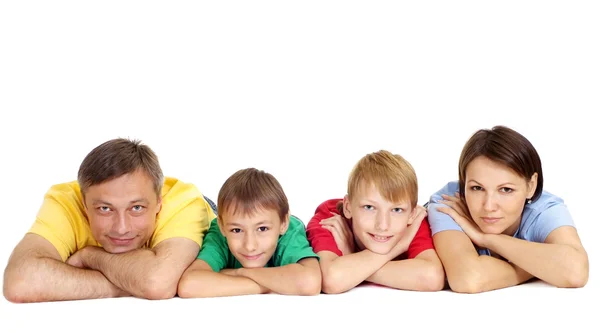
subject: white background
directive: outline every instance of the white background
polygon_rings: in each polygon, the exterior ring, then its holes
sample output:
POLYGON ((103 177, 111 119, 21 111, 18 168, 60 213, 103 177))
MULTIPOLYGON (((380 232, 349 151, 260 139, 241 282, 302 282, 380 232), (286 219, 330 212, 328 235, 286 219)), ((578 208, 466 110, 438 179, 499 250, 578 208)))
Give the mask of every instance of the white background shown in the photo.
POLYGON ((195 183, 202 192, 215 200, 220 186, 233 171, 250 166, 269 171, 280 180, 290 200, 292 212, 307 222, 320 201, 345 195, 347 174, 362 155, 384 148, 402 155, 414 165, 419 178, 419 203, 457 175, 457 161, 463 144, 475 130, 502 123, 519 131, 532 141, 542 158, 546 189, 565 198, 590 256, 590 281, 584 289, 566 290, 537 283, 476 295, 462 295, 449 292, 417 293, 364 286, 342 295, 323 295, 308 298, 271 295, 195 300, 146 301, 132 298, 16 305, 0 299, 0 332, 59 328, 64 331, 146 331, 223 329, 243 325, 250 330, 303 330, 324 329, 384 331, 459 329, 465 331, 541 330, 549 328, 595 331, 599 326, 590 309, 597 304, 598 222, 598 121, 594 121, 600 107, 600 10, 596 1, 447 1, 443 2, 325 1, 216 1, 212 2, 154 1, 5 1, 0 4, 0 126, 2 230, 0 234, 0 264, 3 269, 13 248, 32 224, 44 194, 52 184, 74 180, 81 160, 94 146, 114 137, 139 138, 158 153, 165 174, 195 183))

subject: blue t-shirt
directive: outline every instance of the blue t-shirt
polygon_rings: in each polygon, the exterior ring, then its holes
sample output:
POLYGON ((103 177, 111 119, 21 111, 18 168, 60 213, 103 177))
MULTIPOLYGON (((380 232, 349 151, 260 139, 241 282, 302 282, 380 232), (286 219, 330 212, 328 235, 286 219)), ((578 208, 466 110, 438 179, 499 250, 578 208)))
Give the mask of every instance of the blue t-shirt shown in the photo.
MULTIPOLYGON (((573 219, 562 199, 544 190, 539 198, 534 202, 526 204, 523 212, 521 222, 513 237, 533 242, 543 243, 549 234, 558 227, 565 226, 575 226, 573 219)), ((446 206, 438 202, 443 200, 442 193, 453 197, 459 190, 458 181, 452 181, 431 196, 429 201, 426 205, 428 214, 428 218, 433 235, 441 231, 452 230, 463 231, 461 227, 447 214, 437 211, 436 207, 446 206)), ((479 255, 489 255, 490 253, 488 249, 478 249, 479 255)))

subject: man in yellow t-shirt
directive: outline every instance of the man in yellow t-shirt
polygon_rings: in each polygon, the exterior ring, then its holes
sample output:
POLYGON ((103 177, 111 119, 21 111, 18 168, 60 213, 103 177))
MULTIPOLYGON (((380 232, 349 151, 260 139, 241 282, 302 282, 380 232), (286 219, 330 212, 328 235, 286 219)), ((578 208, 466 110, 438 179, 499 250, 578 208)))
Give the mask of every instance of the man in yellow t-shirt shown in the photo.
POLYGON ((164 177, 156 155, 150 148, 136 140, 114 139, 106 142, 93 149, 85 158, 80 167, 77 181, 54 185, 48 190, 33 225, 11 254, 4 276, 4 297, 11 302, 35 302, 129 296, 151 299, 163 299, 175 296, 179 279, 184 271, 195 259, 211 220, 216 216, 209 199, 204 197, 195 186, 170 177, 164 177))

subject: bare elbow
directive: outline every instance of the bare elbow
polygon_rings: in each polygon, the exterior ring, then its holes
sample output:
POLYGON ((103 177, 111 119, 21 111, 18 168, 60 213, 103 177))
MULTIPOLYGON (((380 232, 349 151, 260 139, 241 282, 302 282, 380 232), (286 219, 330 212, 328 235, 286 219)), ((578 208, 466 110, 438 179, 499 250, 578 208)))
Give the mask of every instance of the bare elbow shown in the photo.
POLYGON ((141 291, 141 297, 151 300, 161 300, 173 298, 176 294, 177 290, 177 284, 167 280, 163 278, 149 277, 143 284, 141 291))
POLYGON ((322 276, 321 288, 323 293, 330 294, 339 294, 344 292, 348 289, 343 288, 341 281, 342 276, 334 271, 330 269, 323 271, 322 276))
POLYGON ((195 293, 193 287, 194 284, 191 278, 186 274, 184 274, 180 280, 178 284, 177 291, 177 295, 181 298, 192 298, 197 297, 197 290, 195 293))
POLYGON ((589 267, 586 260, 585 263, 581 263, 575 268, 571 270, 567 273, 566 279, 566 283, 564 287, 569 288, 583 288, 587 284, 589 277, 589 267))
POLYGON ((479 293, 483 292, 482 284, 479 278, 474 274, 464 274, 457 276, 448 276, 448 283, 451 290, 458 293, 472 294, 479 293))
POLYGON ((321 287, 322 285, 321 280, 322 280, 320 272, 316 271, 316 272, 310 271, 300 277, 297 282, 297 288, 299 296, 312 296, 317 295, 321 293, 321 287))
POLYGON ((6 273, 3 285, 3 294, 6 300, 13 303, 25 303, 34 302, 37 300, 33 297, 37 294, 31 289, 30 285, 21 279, 10 275, 6 273))
POLYGON ((445 273, 443 268, 441 265, 431 264, 429 269, 424 270, 423 274, 421 278, 422 284, 422 291, 439 291, 444 289, 445 283, 445 273))

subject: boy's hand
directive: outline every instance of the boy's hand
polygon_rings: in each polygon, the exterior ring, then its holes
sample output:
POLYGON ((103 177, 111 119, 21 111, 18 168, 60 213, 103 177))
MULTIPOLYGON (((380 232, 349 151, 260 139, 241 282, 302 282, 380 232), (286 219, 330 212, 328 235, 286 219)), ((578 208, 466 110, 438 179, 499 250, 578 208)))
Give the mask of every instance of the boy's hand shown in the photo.
MULTIPOLYGON (((388 254, 390 256, 389 260, 392 260, 407 251, 415 236, 420 227, 422 222, 426 215, 426 210, 424 216, 422 211, 415 212, 412 224, 409 225, 402 236, 400 240, 388 254)), ((418 208, 422 208, 421 206, 417 206, 418 208)))
POLYGON ((333 216, 327 219, 321 220, 320 225, 331 232, 335 240, 337 246, 344 256, 355 252, 355 245, 353 234, 347 222, 343 217, 338 214, 333 213, 333 216))

